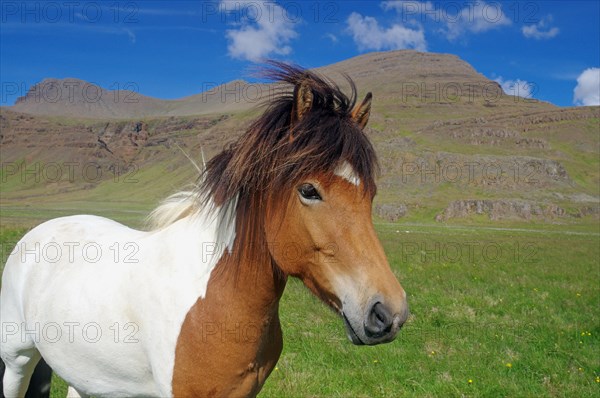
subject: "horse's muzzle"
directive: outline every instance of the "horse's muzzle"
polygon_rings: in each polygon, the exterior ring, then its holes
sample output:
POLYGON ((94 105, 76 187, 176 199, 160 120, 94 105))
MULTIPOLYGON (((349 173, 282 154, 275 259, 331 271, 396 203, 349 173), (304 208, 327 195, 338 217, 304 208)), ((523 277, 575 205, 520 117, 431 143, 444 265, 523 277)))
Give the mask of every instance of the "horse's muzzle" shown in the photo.
POLYGON ((367 338, 365 343, 371 345, 389 342, 395 339, 396 335, 407 319, 409 314, 408 307, 406 303, 403 305, 401 313, 393 314, 388 306, 380 302, 376 302, 370 309, 367 314, 364 323, 364 331, 367 338))
POLYGON ((359 306, 353 306, 350 302, 345 302, 341 314, 345 324, 347 336, 352 343, 356 345, 376 345, 393 341, 401 328, 407 320, 409 315, 408 304, 405 296, 393 305, 387 303, 382 295, 376 294, 369 300, 371 304, 361 311, 359 306))
POLYGON ((379 339, 387 335, 392 331, 393 321, 394 318, 386 306, 379 302, 376 302, 371 308, 364 323, 365 334, 368 338, 379 339))

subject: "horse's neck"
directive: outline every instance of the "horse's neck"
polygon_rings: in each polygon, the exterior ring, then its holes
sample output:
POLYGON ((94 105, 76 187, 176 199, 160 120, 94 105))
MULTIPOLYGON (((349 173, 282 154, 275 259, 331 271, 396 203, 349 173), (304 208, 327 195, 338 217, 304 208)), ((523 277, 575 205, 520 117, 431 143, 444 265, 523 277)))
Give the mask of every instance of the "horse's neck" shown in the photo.
POLYGON ((223 258, 217 265, 213 272, 209 286, 209 290, 213 287, 223 294, 228 295, 231 303, 236 303, 237 308, 243 309, 243 312, 250 314, 255 317, 264 314, 269 314, 276 309, 284 289, 286 282, 285 276, 276 270, 267 262, 249 267, 245 264, 233 264, 230 256, 226 254, 223 258))
POLYGON ((219 396, 253 396, 257 394, 268 375, 274 367, 282 351, 282 339, 278 313, 278 305, 286 283, 286 278, 273 268, 270 263, 259 264, 257 269, 253 270, 243 264, 234 264, 231 256, 225 254, 212 272, 205 297, 197 301, 187 315, 180 334, 176 350, 176 359, 173 377, 173 395, 178 396, 205 396, 217 391, 219 396), (198 375, 213 375, 210 380, 198 375))
MULTIPOLYGON (((186 261, 175 261, 177 267, 182 263, 189 264, 191 270, 201 276, 209 274, 206 290, 201 301, 205 307, 213 302, 222 302, 224 308, 231 310, 241 309, 246 313, 256 316, 260 312, 269 311, 277 304, 285 286, 286 280, 285 276, 271 265, 271 255, 258 255, 251 265, 243 255, 233 256, 231 251, 242 253, 239 240, 236 244, 235 218, 228 218, 227 214, 217 212, 216 217, 211 213, 201 213, 195 216, 189 216, 178 221, 168 228, 158 239, 172 240, 172 246, 179 249, 173 251, 172 255, 185 257, 186 261), (191 264, 189 258, 194 258, 198 264, 191 264), (229 223, 222 223, 223 219, 229 219, 229 223)), ((252 242, 267 251, 267 246, 258 242, 252 242)))

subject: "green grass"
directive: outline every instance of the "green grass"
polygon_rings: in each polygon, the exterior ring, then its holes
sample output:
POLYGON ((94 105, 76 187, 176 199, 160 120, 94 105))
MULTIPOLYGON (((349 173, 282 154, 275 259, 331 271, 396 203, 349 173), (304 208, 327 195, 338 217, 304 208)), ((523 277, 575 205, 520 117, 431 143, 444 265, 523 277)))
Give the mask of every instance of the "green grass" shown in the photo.
POLYGON ((598 235, 592 232, 582 235, 555 234, 551 232, 515 232, 406 227, 399 225, 379 225, 378 229, 390 263, 409 295, 412 316, 395 343, 374 347, 353 347, 345 339, 341 322, 307 293, 300 283, 293 281, 287 288, 281 307, 285 347, 277 368, 262 391, 265 397, 292 396, 352 397, 395 396, 592 396, 598 393, 600 386, 596 379, 600 374, 600 328, 597 310, 600 298, 598 284, 598 235))
MULTIPOLYGON (((600 301, 599 229, 590 226, 566 231, 564 226, 529 227, 520 225, 498 229, 491 225, 487 227, 389 224, 376 226, 392 267, 409 295, 411 317, 394 343, 372 347, 355 347, 346 339, 342 321, 315 298, 296 280, 290 280, 283 297, 280 311, 284 336, 284 350, 276 368, 264 386, 261 397, 449 397, 453 396, 492 397, 593 397, 600 393, 600 319, 598 308, 600 301)), ((0 229, 0 240, 8 245, 18 239, 27 229, 11 227, 0 229)), ((65 397, 66 385, 55 376, 52 397, 65 397)))

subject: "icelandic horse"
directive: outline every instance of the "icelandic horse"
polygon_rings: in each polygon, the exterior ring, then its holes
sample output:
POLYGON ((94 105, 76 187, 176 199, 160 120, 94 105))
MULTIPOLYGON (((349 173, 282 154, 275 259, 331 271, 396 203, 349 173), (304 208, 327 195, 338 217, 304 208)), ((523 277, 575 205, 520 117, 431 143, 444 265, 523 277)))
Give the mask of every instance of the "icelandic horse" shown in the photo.
POLYGON ((347 97, 337 85, 314 72, 272 61, 266 73, 273 80, 293 85, 293 92, 282 92, 270 100, 264 113, 233 143, 208 162, 194 189, 173 194, 151 213, 153 227, 148 231, 134 230, 112 220, 92 215, 79 215, 52 219, 26 233, 8 258, 2 279, 0 310, 2 326, 1 356, 6 365, 3 394, 8 398, 23 396, 40 357, 81 396, 166 397, 207 397, 256 396, 279 359, 283 345, 278 305, 289 276, 299 278, 309 290, 341 316, 350 342, 361 346, 391 342, 409 315, 406 294, 391 269, 372 222, 371 213, 378 167, 375 152, 364 130, 371 112, 371 93, 358 105, 355 84, 348 78, 353 93, 347 97))

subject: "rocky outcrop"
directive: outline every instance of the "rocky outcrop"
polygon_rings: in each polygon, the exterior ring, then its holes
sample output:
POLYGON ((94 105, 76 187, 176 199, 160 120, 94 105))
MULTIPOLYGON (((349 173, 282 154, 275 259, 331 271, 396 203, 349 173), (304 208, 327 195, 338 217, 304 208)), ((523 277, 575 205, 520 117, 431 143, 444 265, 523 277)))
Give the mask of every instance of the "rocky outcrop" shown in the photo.
MULTIPOLYGON (((111 120, 103 122, 64 121, 32 115, 12 112, 3 108, 0 114, 0 145, 3 163, 15 174, 28 173, 34 175, 37 169, 42 177, 49 172, 44 168, 60 166, 63 177, 74 174, 76 178, 82 177, 85 173, 107 177, 126 172, 131 167, 138 167, 148 161, 156 161, 155 155, 163 150, 169 151, 174 142, 184 148, 201 144, 209 154, 214 147, 219 148, 223 145, 212 143, 207 139, 218 133, 211 132, 211 128, 220 128, 220 123, 229 119, 228 115, 183 118, 141 119, 130 121, 121 121, 111 120), (199 135, 206 138, 199 142, 199 135), (97 172, 91 173, 97 168, 97 172)), ((48 180, 35 177, 41 181, 48 180)))
POLYGON ((574 212, 569 213, 562 207, 558 205, 550 203, 535 203, 519 200, 474 200, 459 200, 451 202, 446 209, 435 217, 436 221, 441 222, 457 218, 466 218, 478 215, 485 215, 491 220, 515 219, 530 220, 535 219, 548 221, 554 219, 568 217, 578 217, 593 216, 597 217, 600 213, 600 206, 596 205, 584 206, 574 212))
POLYGON ((380 204, 375 206, 375 211, 376 215, 387 221, 391 222, 395 222, 406 215, 408 211, 407 206, 403 204, 380 204))

